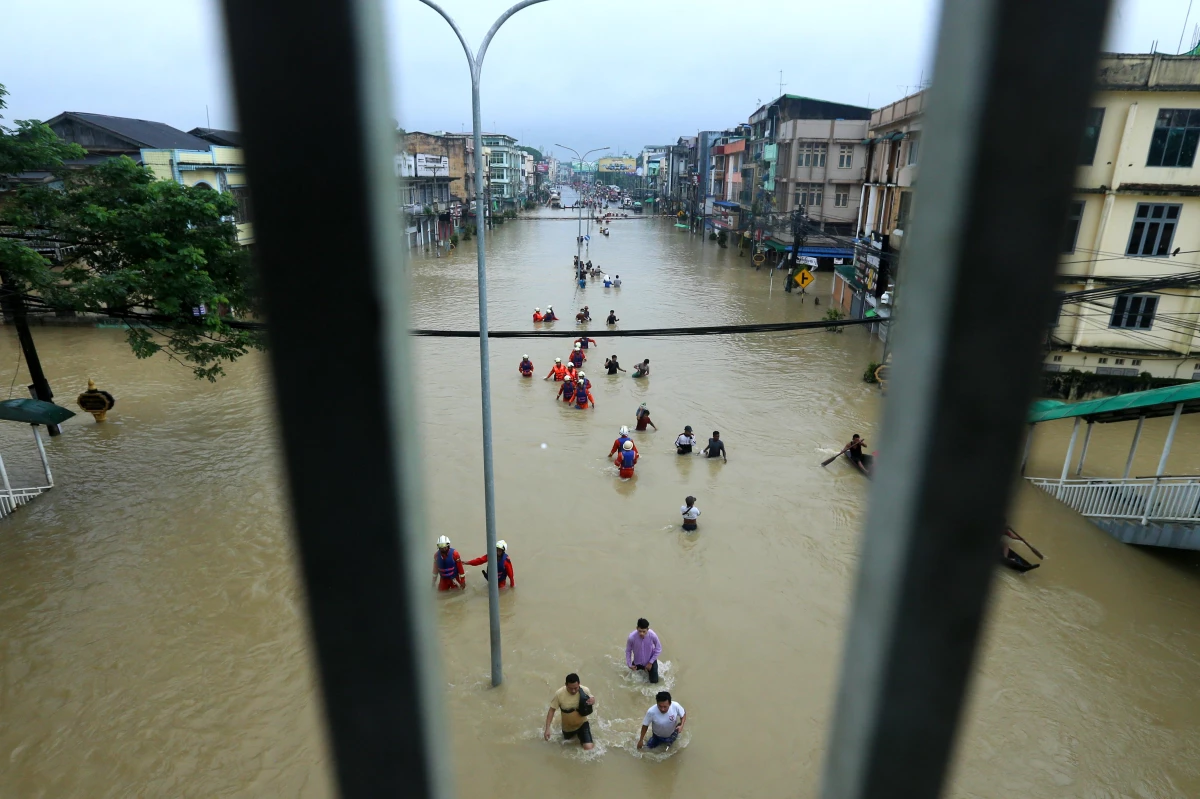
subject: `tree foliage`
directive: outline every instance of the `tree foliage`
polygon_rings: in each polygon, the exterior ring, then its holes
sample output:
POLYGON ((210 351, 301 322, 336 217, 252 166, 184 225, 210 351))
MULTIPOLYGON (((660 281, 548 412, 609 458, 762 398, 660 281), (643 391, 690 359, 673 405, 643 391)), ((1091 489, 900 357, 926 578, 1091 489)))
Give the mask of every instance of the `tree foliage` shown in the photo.
POLYGON ((236 318, 256 312, 256 290, 246 251, 237 242, 237 226, 231 221, 237 205, 230 195, 156 179, 151 171, 122 156, 86 168, 64 169, 62 161, 83 154, 58 140, 44 124, 29 121, 19 123, 16 130, 0 129, 0 160, 10 175, 35 169, 55 171, 58 178, 53 184, 18 185, 0 200, 0 272, 8 289, 31 295, 30 305, 120 317, 128 322, 128 343, 139 359, 162 353, 190 367, 196 376, 212 380, 223 374, 223 365, 263 346, 262 331, 241 326, 236 318))

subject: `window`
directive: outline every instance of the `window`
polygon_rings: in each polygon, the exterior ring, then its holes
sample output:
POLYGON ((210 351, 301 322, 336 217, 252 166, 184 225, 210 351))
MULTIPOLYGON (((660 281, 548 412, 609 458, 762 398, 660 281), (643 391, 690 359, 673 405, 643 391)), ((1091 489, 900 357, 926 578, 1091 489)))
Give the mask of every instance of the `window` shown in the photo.
POLYGON ((1140 295, 1123 295, 1116 297, 1110 322, 1110 328, 1141 329, 1148 329, 1152 327, 1154 315, 1158 300, 1156 296, 1140 295))
POLYGON ((1130 238, 1126 251, 1127 255, 1161 257, 1169 255, 1172 240, 1182 206, 1178 204, 1166 204, 1138 203, 1130 238))
POLYGON ((909 134, 911 138, 909 139, 907 165, 914 165, 917 163, 919 155, 919 146, 920 140, 918 136, 914 134, 909 134))
POLYGON ((809 143, 801 143, 798 147, 798 160, 797 165, 800 167, 824 167, 826 163, 827 148, 827 144, 809 143))
POLYGON ((906 229, 907 223, 911 212, 912 198, 912 191, 902 191, 900 197, 897 222, 896 225, 898 229, 902 230, 906 229))
POLYGON ((1197 144, 1200 139, 1200 109, 1160 109, 1152 136, 1147 163, 1149 167, 1191 167, 1195 159, 1197 144))
POLYGON ((506 165, 506 154, 502 152, 492 152, 490 155, 490 165, 506 165))
POLYGON ((1088 110, 1085 129, 1078 162, 1079 165, 1092 165, 1105 112, 1105 108, 1093 108, 1088 110))
POLYGON ((840 145, 839 152, 838 168, 852 168, 853 162, 854 145, 840 145))
POLYGON ((1075 250, 1079 229, 1085 205, 1085 201, 1074 201, 1070 205, 1066 228, 1064 232, 1063 253, 1073 253, 1075 250))
POLYGON ((249 190, 245 187, 232 187, 228 190, 237 203, 237 210, 235 211, 234 218, 235 223, 246 223, 252 221, 251 211, 249 201, 249 190))
POLYGON ((1122 365, 1126 362, 1124 358, 1118 358, 1116 359, 1115 360, 1115 364, 1118 365, 1122 365))
POLYGON ((1104 357, 1098 359, 1099 364, 1107 364, 1108 362, 1108 358, 1104 357))
POLYGON ((1053 362, 1061 362, 1062 360, 1062 356, 1060 355, 1056 355, 1052 357, 1053 362))
MULTIPOLYGON (((1133 359, 1131 363, 1131 365, 1136 366, 1140 366, 1142 362, 1140 359, 1133 359)), ((1200 366, 1197 367, 1200 368, 1200 366)))
POLYGON ((796 186, 794 197, 795 203, 795 207, 816 207, 822 205, 823 185, 818 183, 801 183, 796 186))
POLYGON ((851 187, 848 185, 835 185, 835 207, 848 207, 849 196, 851 187))

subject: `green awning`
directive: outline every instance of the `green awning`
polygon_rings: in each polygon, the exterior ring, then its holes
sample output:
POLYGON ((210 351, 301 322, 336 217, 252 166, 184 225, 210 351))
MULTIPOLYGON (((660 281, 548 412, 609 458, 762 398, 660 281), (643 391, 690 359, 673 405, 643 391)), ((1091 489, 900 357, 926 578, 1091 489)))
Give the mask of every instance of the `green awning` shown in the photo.
POLYGON ((44 425, 59 424, 76 415, 75 413, 53 403, 31 399, 13 399, 0 402, 0 420, 4 420, 44 425))
POLYGON ((841 277, 856 291, 860 291, 864 289, 864 285, 857 280, 855 266, 851 265, 843 265, 834 267, 836 273, 841 277))
POLYGON ((776 242, 770 238, 761 243, 767 247, 777 252, 786 252, 789 246, 776 242))
POLYGON ((1124 394, 1116 396, 1074 403, 1050 403, 1054 401, 1042 401, 1032 405, 1027 421, 1031 424, 1059 419, 1080 417, 1089 422, 1108 423, 1135 420, 1141 416, 1152 418, 1172 415, 1177 404, 1183 403, 1183 413, 1200 413, 1200 382, 1124 394))

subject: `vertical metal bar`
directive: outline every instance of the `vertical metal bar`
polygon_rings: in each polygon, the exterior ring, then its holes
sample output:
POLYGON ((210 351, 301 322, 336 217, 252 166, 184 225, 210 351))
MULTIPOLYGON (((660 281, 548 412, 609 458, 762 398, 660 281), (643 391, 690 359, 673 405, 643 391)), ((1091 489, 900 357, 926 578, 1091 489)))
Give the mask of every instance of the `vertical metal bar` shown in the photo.
POLYGON ((2 481, 3 487, 11 506, 13 503, 13 493, 8 474, 2 457, 0 457, 0 481, 2 481))
POLYGON ((54 487, 53 479, 42 439, 37 425, 33 424, 31 427, 46 479, 48 487, 54 487))
POLYGON ((930 140, 922 170, 906 282, 906 313, 898 320, 894 375, 883 419, 883 451, 902 468, 880 470, 873 486, 822 791, 824 799, 934 799, 942 787, 994 568, 995 550, 1017 471, 1021 433, 1036 386, 1044 329, 1032 321, 1049 317, 1060 241, 1108 3, 1100 0, 1033 3, 1026 0, 949 0, 944 7, 926 131, 930 140), (944 453, 945 442, 971 441, 979 460, 967 471, 944 453), (1016 140, 1009 130, 1014 113, 1038 120, 1039 136, 1016 140), (1019 279, 1003 279, 1014 263, 1021 264, 1019 279), (996 244, 981 253, 980 240, 996 244))
POLYGON ((1156 471, 1156 475, 1162 475, 1165 473, 1168 460, 1171 449, 1181 416, 1183 408, 1183 403, 1177 403, 1174 412, 1165 442, 1161 457, 1156 471))
POLYGON ((435 650, 428 592, 431 560, 421 515, 418 473, 419 446, 409 385, 415 364, 409 353, 406 273, 396 239, 392 130, 380 0, 308 0, 299 6, 286 0, 224 1, 225 25, 249 180, 255 194, 256 262, 261 274, 275 397, 290 492, 291 512, 337 785, 345 799, 376 796, 447 797, 451 795, 435 689, 435 650), (353 397, 353 422, 374 426, 372 435, 351 434, 344 424, 312 425, 311 365, 334 364, 353 397), (329 301, 324 325, 314 332, 307 311, 316 292, 329 301), (315 96, 321 99, 321 114, 295 114, 294 109, 310 107, 315 96), (313 57, 313 42, 320 42, 321 57, 313 57))
POLYGON ((1078 435, 1081 418, 1077 417, 1074 420, 1073 429, 1068 448, 1064 461, 1062 472, 1060 476, 1060 481, 1065 481, 1068 475, 1071 461, 1078 435))
POLYGON ((1021 476, 1025 474, 1027 464, 1031 449, 1032 441, 1036 424, 1030 424, 1026 433, 1025 442, 1020 469, 1021 476))
POLYGON ((1123 474, 1122 479, 1128 479, 1130 474, 1139 442, 1146 416, 1141 414, 1138 419, 1133 439, 1123 474))
POLYGON ((1080 476, 1083 468, 1088 450, 1091 435, 1093 430, 1094 421, 1088 420, 1083 443, 1081 450, 1080 459, 1076 471, 1076 475, 1080 476))

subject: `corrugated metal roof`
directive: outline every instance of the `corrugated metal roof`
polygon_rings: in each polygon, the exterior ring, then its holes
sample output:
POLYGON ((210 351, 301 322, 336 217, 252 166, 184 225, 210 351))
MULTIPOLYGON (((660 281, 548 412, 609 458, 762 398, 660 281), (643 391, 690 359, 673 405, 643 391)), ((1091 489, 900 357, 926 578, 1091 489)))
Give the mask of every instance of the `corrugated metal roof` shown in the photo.
POLYGON ((1130 393, 1111 397, 1074 403, 1054 403, 1044 400, 1033 404, 1027 421, 1031 424, 1059 419, 1080 417, 1089 422, 1107 423, 1134 420, 1143 415, 1150 418, 1172 415, 1177 404, 1184 403, 1183 413, 1200 413, 1200 382, 1130 393))

